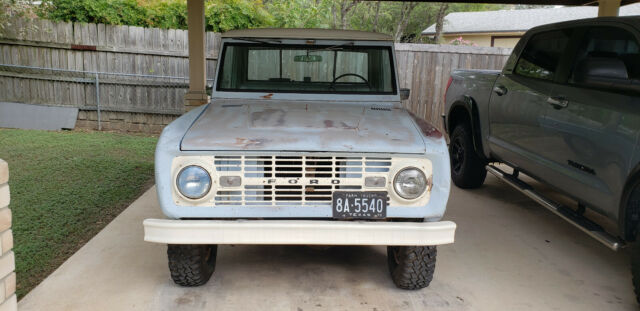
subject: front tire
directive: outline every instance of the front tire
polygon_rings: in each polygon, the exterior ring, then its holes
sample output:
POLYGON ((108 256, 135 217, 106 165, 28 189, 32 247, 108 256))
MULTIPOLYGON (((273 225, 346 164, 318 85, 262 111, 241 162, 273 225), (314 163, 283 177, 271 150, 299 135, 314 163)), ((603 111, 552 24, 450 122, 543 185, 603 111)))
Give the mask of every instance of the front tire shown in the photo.
MULTIPOLYGON (((635 241, 631 245, 630 249, 631 261, 631 266, 632 280, 636 296, 636 300, 640 303, 640 232, 639 228, 636 228, 635 241)), ((633 187, 631 192, 626 205, 626 211, 640 211, 640 182, 636 181, 637 182, 634 188, 633 187)), ((634 214, 633 212, 627 214, 634 214)))
POLYGON ((477 154, 474 147, 472 133, 469 127, 466 123, 462 123, 455 126, 450 139, 449 151, 451 167, 451 174, 452 180, 457 187, 467 189, 480 187, 483 183, 486 177, 487 172, 485 168, 485 163, 477 154))
POLYGON ((172 280, 178 285, 188 287, 204 285, 210 278, 215 269, 217 253, 217 245, 177 245, 169 244, 167 252, 168 256, 168 262, 172 280))
POLYGON ((640 243, 638 239, 640 238, 640 233, 636 237, 636 241, 632 244, 630 248, 631 258, 631 266, 632 280, 637 302, 640 303, 640 247, 640 243))
POLYGON ((410 290, 422 289, 428 287, 433 278, 435 267, 437 251, 436 246, 387 246, 388 268, 394 283, 398 288, 410 290))

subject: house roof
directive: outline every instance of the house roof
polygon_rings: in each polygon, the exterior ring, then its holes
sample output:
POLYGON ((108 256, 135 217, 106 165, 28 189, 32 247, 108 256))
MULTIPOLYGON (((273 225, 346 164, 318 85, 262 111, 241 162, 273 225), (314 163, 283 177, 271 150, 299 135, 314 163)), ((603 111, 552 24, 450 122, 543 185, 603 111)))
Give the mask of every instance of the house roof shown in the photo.
POLYGON ((226 32, 222 34, 222 38, 265 38, 276 39, 280 38, 285 39, 316 39, 339 40, 353 40, 376 41, 393 41, 392 37, 388 35, 379 33, 362 31, 348 30, 322 29, 304 29, 288 28, 286 29, 261 28, 257 29, 252 29, 234 30, 226 32))
MULTIPOLYGON (((479 12, 461 12, 451 13, 446 16, 443 28, 443 34, 480 33, 523 32, 529 29, 537 26, 559 22, 588 18, 592 18, 598 16, 598 7, 570 7, 512 10, 485 11, 479 12)), ((619 16, 625 16, 640 15, 640 3, 621 6, 619 16)), ((435 35, 435 24, 422 31, 422 35, 435 35)))

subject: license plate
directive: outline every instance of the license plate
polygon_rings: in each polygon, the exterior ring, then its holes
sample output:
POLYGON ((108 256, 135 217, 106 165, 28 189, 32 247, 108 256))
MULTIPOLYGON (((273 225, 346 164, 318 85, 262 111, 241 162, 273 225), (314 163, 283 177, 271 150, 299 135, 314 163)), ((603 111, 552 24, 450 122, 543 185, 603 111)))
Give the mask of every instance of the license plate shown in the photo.
POLYGON ((333 217, 340 219, 382 219, 386 218, 387 212, 387 192, 333 192, 332 203, 333 217))

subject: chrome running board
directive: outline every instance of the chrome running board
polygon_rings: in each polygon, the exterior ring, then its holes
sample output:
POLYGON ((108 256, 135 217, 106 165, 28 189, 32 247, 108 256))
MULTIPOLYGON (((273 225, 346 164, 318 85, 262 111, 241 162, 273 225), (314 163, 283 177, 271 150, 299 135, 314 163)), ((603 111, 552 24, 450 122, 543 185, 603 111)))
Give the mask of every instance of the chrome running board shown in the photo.
POLYGON ((586 233, 593 238, 615 251, 619 250, 625 246, 624 241, 608 233, 599 225, 579 214, 573 210, 563 205, 553 201, 543 196, 537 192, 528 184, 517 178, 517 175, 511 175, 492 165, 486 165, 487 171, 504 181, 555 214, 586 233))

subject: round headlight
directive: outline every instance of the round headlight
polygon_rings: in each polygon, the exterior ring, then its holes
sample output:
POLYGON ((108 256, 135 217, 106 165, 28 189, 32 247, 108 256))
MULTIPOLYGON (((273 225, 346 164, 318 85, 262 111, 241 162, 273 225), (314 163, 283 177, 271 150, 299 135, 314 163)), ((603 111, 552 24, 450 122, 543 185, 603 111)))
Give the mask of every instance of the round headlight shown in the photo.
POLYGON ((200 166, 187 166, 180 171, 176 181, 177 187, 181 194, 186 197, 192 199, 199 199, 205 196, 209 191, 211 187, 211 178, 208 172, 200 166))
POLYGON ((425 191, 427 187, 427 180, 423 172, 416 168, 410 167, 402 170, 396 174, 394 181, 394 189, 397 194, 402 198, 410 200, 415 199, 421 196, 425 191))

